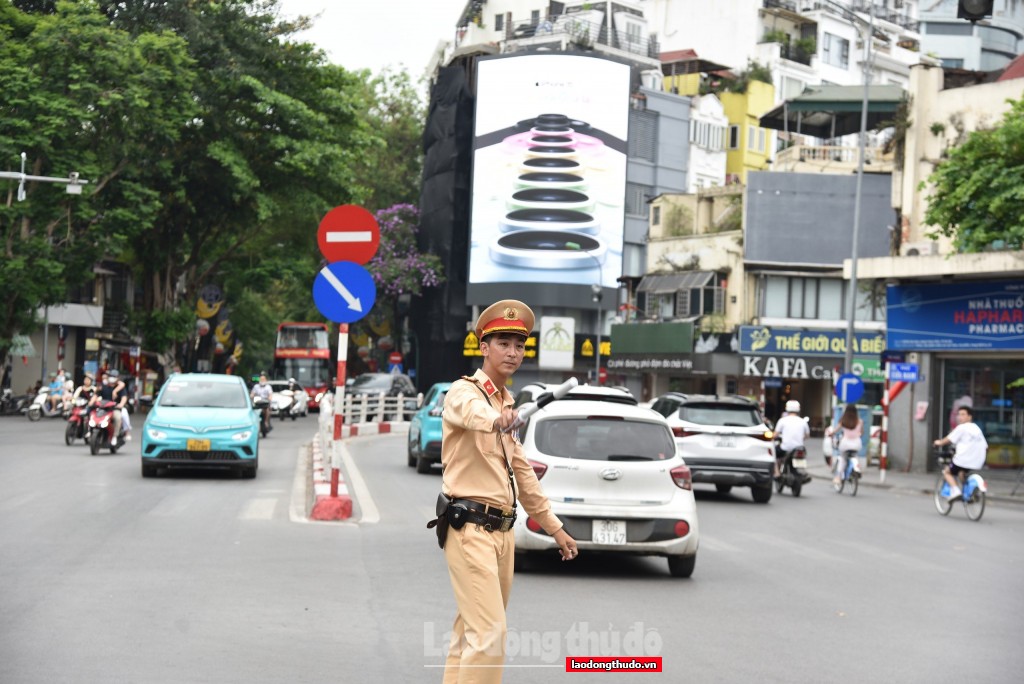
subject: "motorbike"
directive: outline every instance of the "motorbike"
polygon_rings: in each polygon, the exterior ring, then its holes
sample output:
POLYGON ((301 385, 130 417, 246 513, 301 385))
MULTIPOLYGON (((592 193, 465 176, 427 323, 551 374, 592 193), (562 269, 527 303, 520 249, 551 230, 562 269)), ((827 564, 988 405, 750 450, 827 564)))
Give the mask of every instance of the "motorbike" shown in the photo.
POLYGON ((10 388, 5 388, 0 396, 0 415, 7 415, 25 412, 27 409, 29 396, 25 395, 14 395, 10 388))
POLYGON ((65 431, 65 441, 66 445, 70 446, 78 439, 84 439, 88 441, 89 434, 88 423, 89 418, 88 399, 80 397, 75 399, 67 423, 65 431))
POLYGON ((273 404, 273 410, 280 419, 284 419, 290 417, 293 421, 302 415, 306 415, 307 408, 305 392, 285 389, 274 393, 272 398, 273 404))
POLYGON ((253 406, 260 417, 260 432, 262 437, 266 437, 272 427, 270 423, 270 400, 259 397, 253 397, 253 406))
POLYGON ((56 418, 60 417, 67 418, 70 414, 70 401, 65 398, 61 402, 56 408, 52 408, 49 399, 51 395, 48 387, 42 387, 33 400, 27 411, 28 418, 32 421, 37 421, 44 417, 51 418, 56 418))
MULTIPOLYGON (((790 487, 793 497, 799 497, 804 483, 808 481, 806 451, 805 447, 799 447, 788 452, 779 464, 779 476, 775 478, 776 491, 781 494, 786 486, 790 487)), ((780 440, 776 440, 775 444, 776 454, 781 453, 780 440)))
POLYGON ((124 428, 123 421, 118 432, 116 444, 112 444, 114 436, 114 412, 121 410, 114 401, 101 401, 89 416, 88 423, 90 435, 89 439, 90 451, 92 455, 96 455, 103 448, 109 448, 111 454, 115 454, 124 442, 124 428))

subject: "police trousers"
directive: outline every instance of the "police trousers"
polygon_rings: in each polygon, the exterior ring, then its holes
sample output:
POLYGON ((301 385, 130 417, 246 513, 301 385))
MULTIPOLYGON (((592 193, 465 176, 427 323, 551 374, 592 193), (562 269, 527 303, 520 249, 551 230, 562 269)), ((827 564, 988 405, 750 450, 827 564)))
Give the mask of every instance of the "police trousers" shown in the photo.
POLYGON ((445 668, 443 684, 489 684, 501 682, 505 655, 506 625, 505 611, 509 600, 514 568, 514 532, 489 532, 479 525, 467 522, 460 530, 450 528, 444 550, 458 609, 454 622, 445 668))

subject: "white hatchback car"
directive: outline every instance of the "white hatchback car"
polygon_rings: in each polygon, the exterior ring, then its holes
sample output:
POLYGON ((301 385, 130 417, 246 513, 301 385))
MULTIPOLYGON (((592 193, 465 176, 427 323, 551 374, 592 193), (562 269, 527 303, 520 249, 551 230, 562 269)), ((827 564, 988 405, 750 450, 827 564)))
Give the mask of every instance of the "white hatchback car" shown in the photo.
MULTIPOLYGON (((555 513, 584 552, 606 552, 666 556, 671 575, 689 578, 694 570, 699 541, 698 519, 690 472, 680 455, 665 417, 638 405, 628 391, 583 385, 534 414, 520 432, 525 454, 533 466, 555 513)), ((523 514, 514 523, 516 551, 522 561, 527 553, 558 548, 535 520, 523 514)))

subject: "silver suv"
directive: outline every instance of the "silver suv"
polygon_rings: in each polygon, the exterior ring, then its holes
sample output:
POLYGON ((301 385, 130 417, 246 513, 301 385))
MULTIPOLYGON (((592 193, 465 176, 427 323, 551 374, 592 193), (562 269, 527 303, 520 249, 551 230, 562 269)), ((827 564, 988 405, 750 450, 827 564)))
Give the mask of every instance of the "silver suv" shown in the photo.
POLYGON ((689 395, 671 393, 655 400, 652 409, 666 416, 679 449, 691 471, 693 483, 714 484, 719 492, 727 493, 735 486, 750 487, 755 502, 766 503, 771 499, 774 456, 773 432, 764 419, 757 404, 743 397, 731 396, 689 395))

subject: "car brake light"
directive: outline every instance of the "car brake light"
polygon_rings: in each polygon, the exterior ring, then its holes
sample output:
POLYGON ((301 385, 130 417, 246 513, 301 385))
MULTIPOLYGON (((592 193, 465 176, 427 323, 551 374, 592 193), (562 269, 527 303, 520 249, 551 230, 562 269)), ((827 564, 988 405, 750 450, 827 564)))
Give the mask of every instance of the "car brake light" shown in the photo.
POLYGON ((674 468, 669 472, 675 485, 685 490, 692 490, 692 475, 690 469, 685 464, 674 468))
POLYGON ((674 528, 674 532, 677 537, 684 537, 689 534, 690 528, 689 524, 685 521, 680 520, 676 522, 674 528))
POLYGON ((545 474, 548 467, 547 465, 533 460, 527 460, 532 467, 538 480, 540 480, 545 474))
POLYGON ((702 434, 698 431, 685 429, 685 428, 676 426, 671 428, 674 436, 680 438, 692 436, 702 434))
POLYGON ((526 521, 526 525, 527 529, 533 532, 538 533, 544 534, 544 530, 532 517, 528 517, 526 521))

